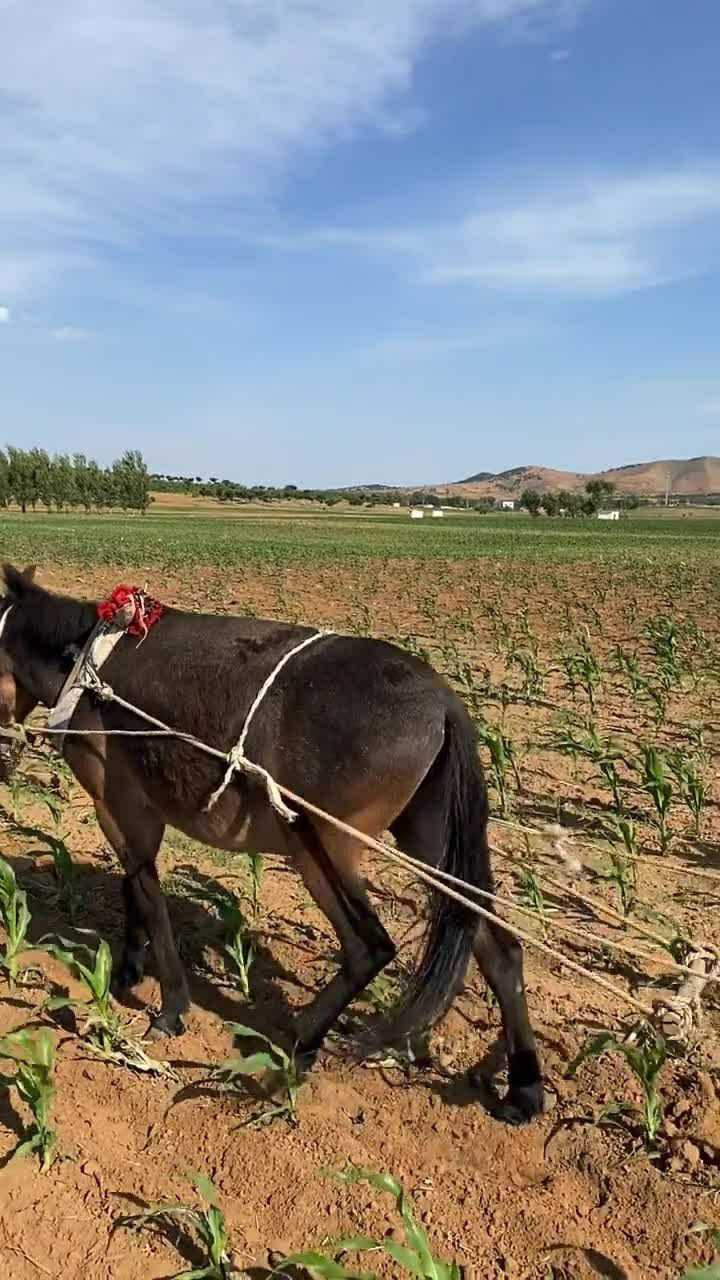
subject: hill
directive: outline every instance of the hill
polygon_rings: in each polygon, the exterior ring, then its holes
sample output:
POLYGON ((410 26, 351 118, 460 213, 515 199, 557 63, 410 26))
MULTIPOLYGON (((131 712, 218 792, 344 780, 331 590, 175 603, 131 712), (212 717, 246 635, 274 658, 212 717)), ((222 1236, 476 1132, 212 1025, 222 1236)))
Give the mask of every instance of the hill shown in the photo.
POLYGON ((556 492, 562 489, 582 491, 589 479, 600 478, 614 483, 619 493, 633 493, 639 496, 654 497, 664 494, 668 476, 671 493, 681 496, 698 496, 720 493, 720 457, 702 456, 683 460, 673 459, 631 464, 597 473, 582 473, 552 469, 534 465, 515 467, 499 473, 479 472, 460 481, 435 487, 439 492, 447 494, 464 494, 471 497, 506 498, 518 497, 524 489, 532 489, 541 493, 556 492))

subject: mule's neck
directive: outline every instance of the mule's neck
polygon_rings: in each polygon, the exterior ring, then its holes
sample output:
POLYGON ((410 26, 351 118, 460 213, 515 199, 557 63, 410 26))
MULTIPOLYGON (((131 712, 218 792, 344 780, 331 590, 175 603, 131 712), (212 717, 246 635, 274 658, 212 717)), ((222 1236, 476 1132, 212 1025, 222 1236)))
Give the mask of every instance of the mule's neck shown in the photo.
POLYGON ((14 674, 16 679, 33 699, 48 707, 54 706, 79 650, 87 641, 97 621, 96 605, 48 596, 43 599, 39 598, 17 601, 5 628, 4 645, 11 659, 14 674), (51 601, 52 608, 48 608, 47 601, 51 601))

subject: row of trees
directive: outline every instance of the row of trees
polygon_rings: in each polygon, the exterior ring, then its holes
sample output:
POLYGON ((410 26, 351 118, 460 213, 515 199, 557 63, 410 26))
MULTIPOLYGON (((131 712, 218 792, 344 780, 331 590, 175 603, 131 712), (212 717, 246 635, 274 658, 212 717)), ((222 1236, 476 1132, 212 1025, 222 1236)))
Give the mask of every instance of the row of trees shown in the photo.
POLYGON ((137 510, 144 514, 151 502, 149 475, 141 453, 137 451, 127 451, 109 467, 104 468, 83 454, 63 454, 51 455, 39 448, 24 450, 9 446, 0 451, 0 507, 7 507, 14 502, 24 512, 41 506, 49 510, 65 511, 81 509, 85 511, 112 509, 137 510))
MULTIPOLYGON (((373 487, 338 490, 300 488, 292 483, 281 487, 263 486, 246 486, 227 479, 177 476, 154 474, 149 477, 151 488, 156 491, 210 497, 223 503, 268 502, 296 499, 332 506, 342 502, 355 506, 371 506, 400 498, 400 491, 373 487)), ((482 511, 492 510, 492 500, 470 499, 456 495, 442 496, 431 490, 402 491, 402 503, 414 506, 425 505, 464 508, 469 507, 482 511)))
MULTIPOLYGON (((615 485, 611 482, 600 479, 593 479, 586 484, 584 493, 576 493, 566 490, 543 494, 528 489, 521 494, 520 504, 533 516, 538 516, 542 512, 549 516, 592 517, 605 505, 615 492, 615 485)), ((613 498, 614 505, 621 509, 635 509, 640 505, 640 501, 634 494, 613 498)))

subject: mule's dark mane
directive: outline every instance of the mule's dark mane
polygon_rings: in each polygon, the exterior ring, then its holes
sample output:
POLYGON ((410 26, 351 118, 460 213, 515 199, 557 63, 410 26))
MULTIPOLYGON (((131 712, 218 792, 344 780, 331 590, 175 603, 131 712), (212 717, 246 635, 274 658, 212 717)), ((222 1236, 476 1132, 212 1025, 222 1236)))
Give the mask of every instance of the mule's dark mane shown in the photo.
POLYGON ((17 605, 25 636, 44 651, 59 655, 69 646, 85 639, 97 620, 96 605, 90 602, 81 601, 48 592, 11 566, 6 566, 4 572, 9 598, 17 605))

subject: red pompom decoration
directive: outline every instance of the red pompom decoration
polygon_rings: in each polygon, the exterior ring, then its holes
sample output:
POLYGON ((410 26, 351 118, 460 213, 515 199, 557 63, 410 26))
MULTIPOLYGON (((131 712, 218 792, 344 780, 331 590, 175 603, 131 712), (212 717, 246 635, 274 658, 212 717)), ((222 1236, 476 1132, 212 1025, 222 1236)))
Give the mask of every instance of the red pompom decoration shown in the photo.
POLYGON ((145 594, 139 587, 122 584, 114 589, 110 596, 98 604, 97 609, 98 617, 102 620, 108 622, 118 621, 128 619, 125 629, 129 635, 144 637, 165 611, 165 606, 161 603, 145 594))

